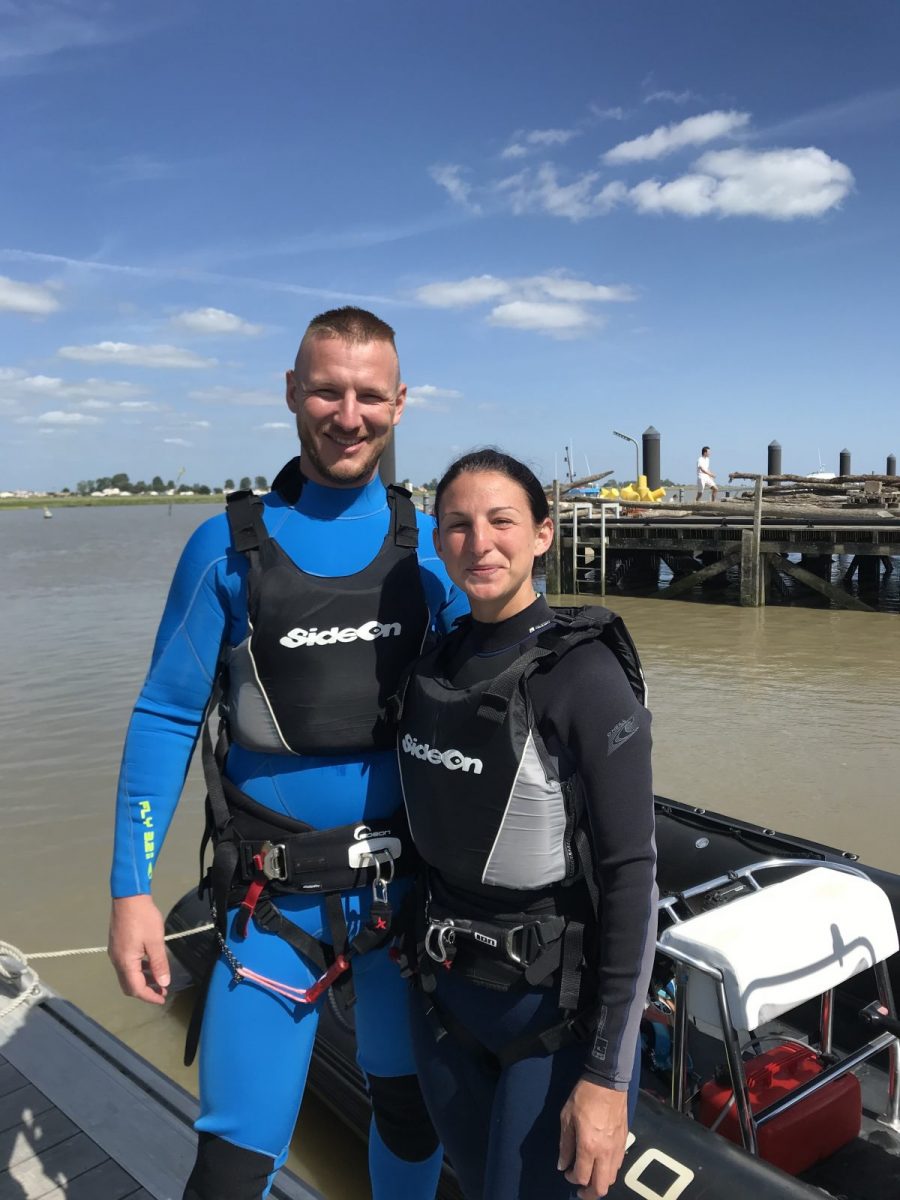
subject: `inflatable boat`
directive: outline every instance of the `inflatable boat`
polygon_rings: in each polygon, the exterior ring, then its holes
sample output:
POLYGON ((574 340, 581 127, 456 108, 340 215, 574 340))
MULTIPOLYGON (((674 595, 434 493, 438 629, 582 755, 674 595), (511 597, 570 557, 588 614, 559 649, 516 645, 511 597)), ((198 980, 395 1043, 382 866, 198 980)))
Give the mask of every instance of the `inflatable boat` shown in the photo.
MULTIPOLYGON (((900 1194, 900 1030, 893 998, 900 993, 900 875, 860 865, 854 854, 658 797, 656 802, 661 902, 656 961, 641 1032, 643 1051, 642 1090, 623 1168, 609 1195, 612 1200, 807 1200, 824 1195, 840 1200, 896 1200, 900 1194)), ((309 1085, 335 1113, 363 1137, 370 1121, 365 1085, 356 1063, 351 1019, 330 1000, 325 1004, 309 1085)), ((176 971, 187 984, 199 978, 212 934, 170 942, 176 971)), ((209 921, 207 904, 191 892, 169 914, 166 932, 179 932, 209 921)), ((441 1200, 461 1197, 450 1167, 442 1180, 441 1200)))

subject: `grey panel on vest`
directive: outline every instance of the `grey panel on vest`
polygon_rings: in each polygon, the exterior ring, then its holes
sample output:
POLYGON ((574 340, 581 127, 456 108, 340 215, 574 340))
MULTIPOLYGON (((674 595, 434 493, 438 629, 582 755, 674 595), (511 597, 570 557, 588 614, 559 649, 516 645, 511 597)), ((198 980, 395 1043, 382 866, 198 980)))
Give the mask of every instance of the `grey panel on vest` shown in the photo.
POLYGON ((531 732, 529 732, 515 781, 492 849, 482 877, 482 883, 520 889, 538 888, 562 880, 566 872, 565 841, 566 811, 560 783, 556 780, 548 780, 531 732))
POLYGON ((232 740, 246 749, 261 753, 285 754, 290 752, 280 735, 272 713, 258 679, 250 650, 249 637, 230 651, 228 663, 229 692, 227 702, 229 717, 229 730, 232 740))

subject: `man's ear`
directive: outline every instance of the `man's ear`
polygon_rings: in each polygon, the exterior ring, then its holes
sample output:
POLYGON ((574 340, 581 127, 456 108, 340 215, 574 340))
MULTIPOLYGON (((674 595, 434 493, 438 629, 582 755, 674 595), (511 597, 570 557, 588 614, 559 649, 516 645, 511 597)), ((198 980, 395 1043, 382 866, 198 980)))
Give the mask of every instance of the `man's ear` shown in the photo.
POLYGON ((395 402, 395 408, 393 418, 392 425, 398 425, 405 407, 407 392, 407 387, 405 383, 401 383, 397 395, 395 402))
POLYGON ((286 390, 285 395, 287 406, 292 413, 297 414, 297 402, 295 396, 295 375, 293 370, 288 370, 285 374, 285 378, 286 390))

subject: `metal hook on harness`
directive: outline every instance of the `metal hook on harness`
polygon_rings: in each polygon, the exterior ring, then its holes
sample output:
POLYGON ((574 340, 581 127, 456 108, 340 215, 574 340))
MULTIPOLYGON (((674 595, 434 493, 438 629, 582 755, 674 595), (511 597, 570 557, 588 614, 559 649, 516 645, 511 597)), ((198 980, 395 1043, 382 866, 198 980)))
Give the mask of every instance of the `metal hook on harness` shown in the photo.
POLYGON ((374 902, 384 905, 388 905, 388 887, 395 877, 395 865, 393 856, 386 850, 372 852, 371 857, 375 869, 375 873, 372 882, 372 893, 374 902), (383 874, 383 868, 387 868, 387 874, 383 874))
POLYGON ((441 922, 431 922, 426 931, 424 944, 427 954, 435 961, 439 963, 447 963, 455 952, 456 933, 452 920, 441 922))

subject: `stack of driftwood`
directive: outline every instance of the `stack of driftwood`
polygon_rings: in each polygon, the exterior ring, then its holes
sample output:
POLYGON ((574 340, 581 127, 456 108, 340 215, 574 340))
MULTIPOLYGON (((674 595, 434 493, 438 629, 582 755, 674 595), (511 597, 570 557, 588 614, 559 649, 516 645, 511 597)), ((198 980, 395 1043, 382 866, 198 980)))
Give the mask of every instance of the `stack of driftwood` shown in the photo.
MULTIPOLYGON (((855 508, 863 506, 886 510, 900 508, 900 477, 876 474, 839 476, 829 482, 796 475, 782 474, 761 476, 767 485, 763 494, 767 509, 772 502, 794 506, 812 507, 827 511, 837 509, 855 508)), ((728 480, 754 480, 760 477, 754 473, 731 472, 728 480)))

